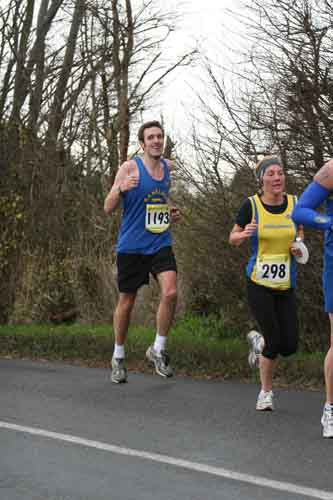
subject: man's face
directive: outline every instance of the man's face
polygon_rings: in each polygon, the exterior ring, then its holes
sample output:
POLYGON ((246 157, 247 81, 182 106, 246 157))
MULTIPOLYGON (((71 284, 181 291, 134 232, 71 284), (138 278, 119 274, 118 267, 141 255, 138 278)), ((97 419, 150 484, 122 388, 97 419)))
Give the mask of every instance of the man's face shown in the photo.
POLYGON ((140 144, 144 152, 144 153, 153 158, 160 158, 163 152, 164 138, 163 133, 161 129, 157 127, 152 127, 144 130, 144 142, 140 144))

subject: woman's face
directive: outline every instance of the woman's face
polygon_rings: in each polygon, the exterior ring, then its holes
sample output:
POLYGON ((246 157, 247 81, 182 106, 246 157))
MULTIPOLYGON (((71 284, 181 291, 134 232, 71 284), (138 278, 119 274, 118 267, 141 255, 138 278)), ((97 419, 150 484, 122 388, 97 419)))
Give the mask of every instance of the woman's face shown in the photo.
POLYGON ((279 194, 285 191, 285 175, 283 169, 280 165, 275 165, 273 164, 268 167, 265 172, 262 178, 262 183, 263 193, 274 194, 279 194))

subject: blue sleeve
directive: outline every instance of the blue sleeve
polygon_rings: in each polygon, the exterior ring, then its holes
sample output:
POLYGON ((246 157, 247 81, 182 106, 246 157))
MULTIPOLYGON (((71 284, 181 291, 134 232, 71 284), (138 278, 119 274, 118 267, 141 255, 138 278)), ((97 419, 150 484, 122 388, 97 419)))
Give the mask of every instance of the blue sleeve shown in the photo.
POLYGON ((292 213, 292 219, 298 226, 299 224, 317 229, 326 230, 331 228, 333 223, 332 217, 320 213, 315 210, 317 208, 325 201, 330 191, 313 180, 302 194, 292 213))

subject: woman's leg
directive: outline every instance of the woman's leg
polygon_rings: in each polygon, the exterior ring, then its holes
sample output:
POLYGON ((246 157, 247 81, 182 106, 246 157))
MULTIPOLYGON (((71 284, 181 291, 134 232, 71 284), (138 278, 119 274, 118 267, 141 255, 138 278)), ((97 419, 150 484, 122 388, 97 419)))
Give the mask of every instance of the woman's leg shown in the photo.
POLYGON ((280 345, 280 339, 279 324, 276 315, 275 297, 273 292, 266 287, 261 286, 249 281, 247 289, 248 291, 248 301, 252 312, 259 326, 261 334, 263 335, 265 343, 260 359, 259 364, 261 387, 262 392, 268 393, 272 390, 274 369, 280 345))

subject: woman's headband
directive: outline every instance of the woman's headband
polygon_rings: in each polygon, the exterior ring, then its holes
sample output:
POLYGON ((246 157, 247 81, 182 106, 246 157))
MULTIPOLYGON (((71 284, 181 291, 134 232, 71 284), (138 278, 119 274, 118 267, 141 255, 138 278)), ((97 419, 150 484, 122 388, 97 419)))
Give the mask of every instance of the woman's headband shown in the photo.
POLYGON ((271 157, 273 158, 269 158, 263 161, 257 173, 257 176, 258 180, 262 180, 264 174, 268 167, 272 165, 278 165, 282 167, 280 159, 276 157, 271 157))

